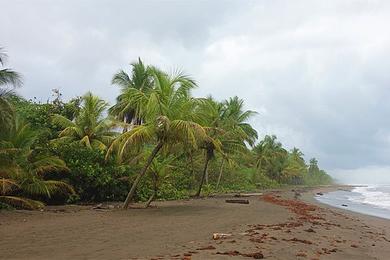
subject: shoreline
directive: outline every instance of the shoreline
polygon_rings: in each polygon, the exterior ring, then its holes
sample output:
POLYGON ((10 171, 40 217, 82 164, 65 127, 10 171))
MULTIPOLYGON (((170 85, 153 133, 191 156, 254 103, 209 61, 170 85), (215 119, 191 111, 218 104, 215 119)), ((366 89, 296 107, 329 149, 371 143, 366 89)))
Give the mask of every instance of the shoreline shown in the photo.
POLYGON ((347 186, 343 186, 340 188, 339 186, 333 187, 334 188, 330 187, 328 189, 318 188, 313 188, 313 190, 306 192, 306 193, 303 197, 303 199, 309 203, 319 205, 323 207, 327 207, 334 210, 339 210, 345 212, 351 213, 364 218, 367 217, 371 217, 375 219, 385 220, 390 221, 390 218, 383 217, 379 215, 374 215, 374 213, 370 214, 365 212, 362 210, 355 210, 348 206, 349 207, 336 206, 329 203, 322 202, 322 201, 315 198, 318 196, 317 193, 322 193, 324 194, 333 192, 338 191, 347 191, 345 190, 351 191, 353 188, 358 187, 363 187, 366 185, 349 185, 347 186), (310 195, 306 194, 309 193, 310 195))
POLYGON ((388 259, 390 255, 390 221, 328 206, 317 201, 311 196, 320 190, 340 188, 340 186, 333 187, 301 188, 264 191, 262 196, 245 197, 250 204, 232 204, 224 202, 227 196, 175 201, 156 202, 153 208, 121 210, 115 208, 94 210, 91 206, 76 206, 48 207, 44 212, 36 211, 20 211, 0 212, 0 234, 2 238, 0 259, 83 259, 87 258, 102 259, 224 259, 250 259, 263 257, 269 259, 388 259), (214 233, 230 234, 227 238, 213 240, 214 233), (293 197, 296 190, 302 194, 298 200, 293 197))

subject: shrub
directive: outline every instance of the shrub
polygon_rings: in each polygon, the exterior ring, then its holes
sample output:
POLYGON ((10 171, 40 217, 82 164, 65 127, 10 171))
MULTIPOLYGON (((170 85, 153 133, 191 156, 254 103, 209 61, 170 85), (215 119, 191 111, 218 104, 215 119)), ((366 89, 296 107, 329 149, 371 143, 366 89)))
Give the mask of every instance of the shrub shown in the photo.
MULTIPOLYGON (((100 201, 111 200, 113 201, 122 200, 126 197, 128 189, 128 183, 126 177, 130 176, 131 172, 129 168, 125 166, 118 166, 114 160, 106 161, 104 152, 83 147, 77 144, 71 144, 54 148, 55 152, 65 161, 70 171, 68 178, 69 183, 74 187, 81 201, 100 201)), ((74 197, 70 200, 73 202, 78 198, 74 197)))

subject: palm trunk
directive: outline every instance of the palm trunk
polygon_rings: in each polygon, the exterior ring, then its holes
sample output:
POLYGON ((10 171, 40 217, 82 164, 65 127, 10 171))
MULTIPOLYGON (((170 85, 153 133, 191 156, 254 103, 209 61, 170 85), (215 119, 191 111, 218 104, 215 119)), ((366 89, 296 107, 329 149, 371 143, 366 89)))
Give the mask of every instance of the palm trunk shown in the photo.
POLYGON ((209 183, 209 174, 208 170, 206 170, 205 179, 205 184, 208 185, 209 183))
POLYGON ((158 177, 157 173, 153 172, 152 174, 153 180, 153 192, 149 199, 148 200, 145 204, 145 208, 148 208, 149 207, 151 203, 157 195, 158 190, 158 186, 157 181, 158 183, 158 177))
POLYGON ((127 209, 129 207, 128 206, 133 198, 135 191, 141 179, 145 174, 150 165, 157 154, 161 148, 162 148, 163 144, 162 142, 159 142, 155 148, 153 150, 147 161, 147 162, 144 167, 135 180, 131 188, 123 205, 123 209, 127 209))
POLYGON ((201 190, 203 185, 203 181, 204 182, 208 167, 208 164, 210 160, 210 157, 207 152, 206 155, 206 157, 203 173, 199 187, 199 188, 195 196, 198 197, 200 196, 201 190))
POLYGON ((224 163, 224 159, 222 157, 221 167, 220 165, 220 170, 217 183, 216 188, 217 190, 218 188, 219 187, 222 176, 224 163))
POLYGON ((193 176, 194 170, 194 166, 193 157, 192 153, 189 154, 190 164, 190 169, 191 167, 190 171, 190 175, 193 176))

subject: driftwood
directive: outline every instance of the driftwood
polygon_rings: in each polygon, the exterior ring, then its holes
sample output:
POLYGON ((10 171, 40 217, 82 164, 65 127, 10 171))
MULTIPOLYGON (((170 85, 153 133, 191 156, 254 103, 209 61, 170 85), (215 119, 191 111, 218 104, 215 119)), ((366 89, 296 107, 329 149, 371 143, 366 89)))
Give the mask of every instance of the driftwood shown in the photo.
POLYGON ((228 199, 224 202, 228 203, 232 203, 245 204, 249 204, 249 200, 239 199, 228 199))
POLYGON ((235 194, 234 197, 246 197, 257 196, 261 196, 264 194, 262 193, 237 193, 239 194, 235 194))

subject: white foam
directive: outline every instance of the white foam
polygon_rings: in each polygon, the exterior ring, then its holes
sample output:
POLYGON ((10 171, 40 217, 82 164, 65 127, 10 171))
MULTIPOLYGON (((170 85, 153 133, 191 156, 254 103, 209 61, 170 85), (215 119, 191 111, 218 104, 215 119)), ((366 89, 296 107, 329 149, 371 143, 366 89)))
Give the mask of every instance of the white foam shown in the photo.
POLYGON ((348 200, 359 203, 368 204, 381 208, 388 209, 390 209, 390 186, 385 186, 373 185, 371 186, 361 187, 357 187, 352 190, 352 192, 357 193, 359 194, 357 195, 348 196, 348 200))

